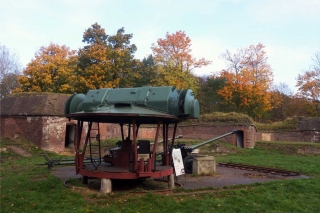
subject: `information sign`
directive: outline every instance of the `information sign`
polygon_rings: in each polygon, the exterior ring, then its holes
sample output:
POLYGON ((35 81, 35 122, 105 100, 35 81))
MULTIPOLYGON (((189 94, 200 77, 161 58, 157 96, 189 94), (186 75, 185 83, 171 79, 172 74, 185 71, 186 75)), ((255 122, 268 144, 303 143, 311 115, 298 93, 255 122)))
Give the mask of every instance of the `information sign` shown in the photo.
POLYGON ((172 157, 175 171, 176 176, 182 175, 186 173, 185 172, 183 161, 182 159, 181 150, 179 149, 173 149, 172 153, 172 157))

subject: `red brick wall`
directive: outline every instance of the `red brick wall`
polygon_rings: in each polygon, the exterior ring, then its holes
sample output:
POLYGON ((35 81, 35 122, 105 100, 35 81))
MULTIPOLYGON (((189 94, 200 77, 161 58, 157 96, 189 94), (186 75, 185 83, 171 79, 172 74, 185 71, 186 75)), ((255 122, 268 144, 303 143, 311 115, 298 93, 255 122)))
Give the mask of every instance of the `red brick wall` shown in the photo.
POLYGON ((256 136, 257 138, 257 140, 268 141, 294 141, 315 142, 320 143, 320 131, 290 131, 286 132, 257 132, 256 136))
MULTIPOLYGON (((17 116, 13 117, 1 117, 1 137, 12 138, 23 138, 31 142, 41 149, 57 152, 64 151, 65 146, 66 126, 69 122, 67 118, 56 116, 17 116)), ((252 125, 247 126, 241 125, 178 125, 176 135, 183 135, 184 138, 202 140, 204 141, 227 133, 234 130, 242 130, 245 138, 244 145, 245 148, 253 148, 256 140, 291 141, 320 142, 320 131, 303 131, 283 132, 279 133, 275 132, 270 133, 256 132, 256 128, 252 125)), ((121 130, 119 124, 100 124, 100 131, 101 139, 120 138, 121 136, 121 130)), ((153 142, 156 131, 156 127, 140 127, 139 130, 138 138, 150 138, 153 142)), ((232 135, 219 139, 229 143, 234 143, 233 136, 232 135)), ((84 124, 81 143, 83 144, 86 136, 87 128, 87 123, 84 124)), ((169 131, 169 137, 171 137, 173 132, 173 126, 170 126, 169 131)), ((127 135, 128 129, 126 125, 124 126, 125 138, 127 135)), ((160 131, 160 141, 162 138, 162 128, 160 131)), ((70 122, 75 124, 76 124, 75 120, 70 122)))
MULTIPOLYGON (((69 122, 67 118, 55 116, 16 116, 12 117, 1 117, 1 137, 13 139, 25 139, 31 142, 36 146, 42 149, 51 151, 58 152, 64 151, 65 147, 66 126, 69 122)), ((82 134, 82 143, 84 142, 87 125, 84 125, 84 130, 82 134)))
POLYGON ((40 148, 41 147, 42 137, 42 118, 40 117, 28 117, 22 116, 20 117, 11 117, 5 118, 1 117, 1 137, 10 138, 22 138, 32 142, 36 146, 40 148))
POLYGON ((61 117, 42 117, 43 122, 42 125, 42 139, 41 148, 45 150, 56 151, 63 151, 65 147, 66 124, 67 120, 68 119, 61 117))

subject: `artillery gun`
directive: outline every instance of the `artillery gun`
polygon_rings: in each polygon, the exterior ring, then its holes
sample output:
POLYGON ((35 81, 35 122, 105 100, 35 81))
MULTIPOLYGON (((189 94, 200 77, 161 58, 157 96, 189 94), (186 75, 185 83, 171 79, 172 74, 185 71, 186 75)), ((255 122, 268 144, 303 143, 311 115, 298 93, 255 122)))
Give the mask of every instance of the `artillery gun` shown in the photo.
MULTIPOLYGON (((76 153, 75 157, 76 173, 83 175, 83 181, 86 182, 88 178, 98 178, 102 179, 101 184, 107 184, 107 187, 100 188, 111 188, 111 180, 118 179, 137 179, 154 178, 167 176, 170 187, 174 187, 173 169, 171 163, 171 150, 168 149, 169 145, 169 125, 172 136, 170 148, 174 146, 177 124, 185 119, 199 118, 200 114, 199 102, 195 99, 193 91, 189 89, 183 90, 179 90, 171 86, 157 87, 145 86, 134 88, 119 88, 115 89, 105 88, 94 90, 89 90, 87 94, 73 94, 67 101, 65 105, 65 115, 71 122, 76 121, 77 125, 75 149, 76 153), (121 135, 121 147, 116 151, 116 155, 102 157, 103 153, 103 149, 101 149, 100 128, 99 123, 106 123, 119 124, 121 135), (139 144, 142 140, 138 139, 139 127, 144 124, 151 124, 156 125, 156 132, 152 152, 147 156, 143 157, 139 157, 139 144), (160 129, 162 129, 163 144, 163 160, 161 165, 156 165, 156 152, 159 141, 160 129), (91 165, 85 164, 87 147, 89 150, 91 165), (82 132, 86 129, 86 137, 82 147, 81 138, 82 132), (128 126, 126 134, 124 126, 128 126), (105 159, 104 163, 101 159, 105 159)), ((150 141, 145 142, 150 145, 150 141)))
POLYGON ((198 148, 207 144, 211 143, 229 135, 236 134, 236 140, 237 145, 242 144, 243 144, 243 132, 238 130, 234 130, 225 134, 212 138, 208 140, 195 145, 187 146, 186 144, 182 144, 178 143, 175 145, 174 144, 174 148, 178 148, 181 150, 181 154, 182 156, 185 169, 185 172, 190 173, 192 173, 193 163, 193 159, 194 155, 192 155, 193 151, 198 148))
POLYGON ((238 133, 238 131, 234 131, 193 146, 187 146, 183 144, 175 144, 177 126, 179 122, 189 119, 195 119, 200 117, 200 109, 198 100, 194 96, 193 91, 189 89, 183 90, 179 90, 171 86, 157 87, 146 86, 134 88, 119 88, 115 89, 105 88, 94 90, 89 90, 87 94, 75 94, 69 97, 65 105, 65 115, 71 122, 76 124, 75 160, 76 174, 83 175, 83 182, 86 183, 89 178, 101 178, 101 189, 107 189, 107 193, 111 192, 112 180, 121 179, 140 179, 164 177, 167 176, 170 188, 174 188, 174 182, 172 162, 172 148, 180 148, 182 153, 187 171, 192 171, 192 156, 190 153, 195 149, 206 144, 231 134, 238 133), (121 141, 118 142, 118 146, 113 149, 111 154, 104 155, 104 149, 101 148, 100 127, 100 123, 118 124, 121 132, 121 141), (151 124, 156 126, 156 131, 153 145, 149 141, 138 139, 139 127, 145 124, 151 124), (157 149, 158 145, 163 145, 162 159, 159 165, 156 161, 157 149), (83 144, 82 131, 86 131, 86 136, 83 144), (144 155, 141 155, 142 147, 148 152, 144 155), (160 134, 161 128, 163 141, 159 140, 160 134), (150 145, 154 146, 150 152, 150 145), (88 165, 88 158, 90 161, 88 165), (87 148, 89 153, 88 157, 87 148))

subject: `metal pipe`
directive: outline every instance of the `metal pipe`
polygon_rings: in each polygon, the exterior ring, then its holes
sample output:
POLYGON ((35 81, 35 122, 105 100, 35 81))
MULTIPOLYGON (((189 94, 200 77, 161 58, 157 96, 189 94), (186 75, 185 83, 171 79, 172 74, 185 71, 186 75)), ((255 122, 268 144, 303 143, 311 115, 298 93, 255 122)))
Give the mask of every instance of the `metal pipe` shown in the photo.
POLYGON ((239 130, 235 130, 233 131, 220 136, 213 138, 198 144, 186 147, 188 149, 194 150, 195 149, 211 142, 227 136, 233 134, 237 132, 239 130))

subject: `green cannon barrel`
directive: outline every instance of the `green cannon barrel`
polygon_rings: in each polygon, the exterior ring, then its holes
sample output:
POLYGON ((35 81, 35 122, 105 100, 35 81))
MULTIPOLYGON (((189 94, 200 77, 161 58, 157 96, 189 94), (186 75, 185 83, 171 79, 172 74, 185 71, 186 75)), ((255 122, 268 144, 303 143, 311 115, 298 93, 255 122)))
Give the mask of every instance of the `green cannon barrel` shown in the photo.
POLYGON ((190 118, 199 118, 200 112, 199 103, 197 99, 195 99, 193 91, 190 89, 179 90, 171 86, 154 87, 148 86, 142 86, 144 87, 128 88, 119 88, 113 89, 109 88, 105 88, 94 90, 89 90, 87 94, 73 94, 67 101, 65 107, 65 114, 88 113, 117 113, 151 114, 155 114, 172 115, 177 117, 190 118))

